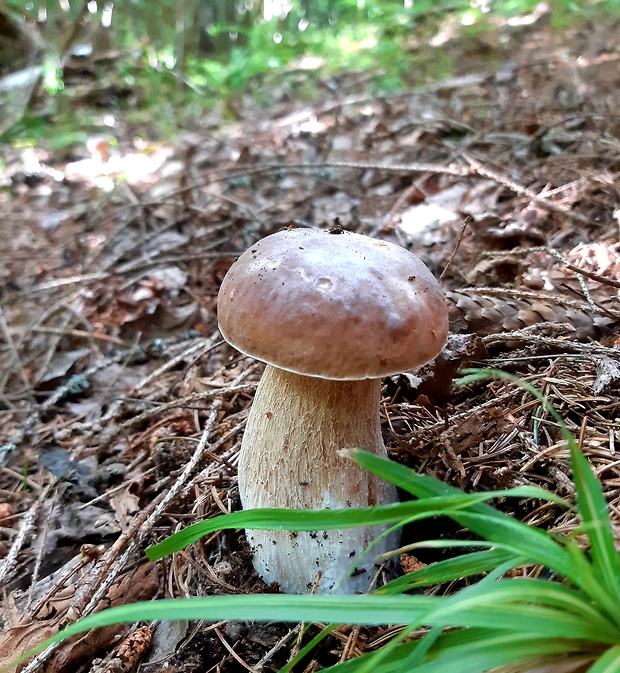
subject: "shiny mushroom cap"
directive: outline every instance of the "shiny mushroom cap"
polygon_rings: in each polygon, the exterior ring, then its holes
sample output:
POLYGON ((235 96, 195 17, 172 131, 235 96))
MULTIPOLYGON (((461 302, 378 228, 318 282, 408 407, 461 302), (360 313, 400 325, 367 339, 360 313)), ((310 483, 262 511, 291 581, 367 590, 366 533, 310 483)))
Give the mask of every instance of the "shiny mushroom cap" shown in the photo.
POLYGON ((220 329, 226 341, 243 353, 282 369, 299 374, 337 380, 357 380, 382 377, 411 369, 432 360, 444 347, 448 330, 448 314, 444 295, 437 281, 423 263, 409 251, 397 245, 350 232, 333 233, 325 230, 293 229, 278 232, 259 241, 239 257, 224 278, 218 297, 218 316, 220 329))

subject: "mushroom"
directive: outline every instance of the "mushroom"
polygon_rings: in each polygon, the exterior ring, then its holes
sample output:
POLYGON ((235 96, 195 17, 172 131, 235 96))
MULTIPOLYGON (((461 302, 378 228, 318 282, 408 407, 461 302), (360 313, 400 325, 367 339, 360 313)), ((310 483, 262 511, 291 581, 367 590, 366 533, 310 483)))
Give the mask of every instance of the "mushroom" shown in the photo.
MULTIPOLYGON (((263 238, 238 258, 223 280, 218 298, 219 327, 225 340, 241 352, 267 363, 255 395, 241 447, 238 478, 243 509, 266 507, 319 509, 362 507, 397 502, 396 487, 341 456, 339 449, 357 447, 381 456, 387 456, 381 433, 379 413, 382 377, 405 371, 430 361, 440 352, 447 338, 448 320, 445 299, 437 281, 418 258, 398 245, 341 230, 290 229, 263 238)), ((284 593, 308 593, 319 571, 318 593, 367 591, 375 572, 374 557, 397 546, 399 537, 387 534, 359 564, 353 577, 342 581, 364 550, 385 528, 376 526, 334 531, 301 532, 246 530, 258 573, 268 583, 277 582, 284 593)))

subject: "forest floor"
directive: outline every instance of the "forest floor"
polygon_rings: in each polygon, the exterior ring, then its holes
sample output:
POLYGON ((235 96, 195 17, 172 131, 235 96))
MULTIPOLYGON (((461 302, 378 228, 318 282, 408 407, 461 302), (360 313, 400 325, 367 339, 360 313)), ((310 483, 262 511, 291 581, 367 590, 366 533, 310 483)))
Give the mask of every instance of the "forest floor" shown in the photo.
MULTIPOLYGON (((459 366, 498 367, 520 376, 545 394, 574 433, 602 483, 620 538, 620 243, 620 58, 617 25, 596 25, 554 33, 543 19, 531 25, 502 27, 496 33, 444 44, 458 63, 451 79, 392 96, 371 97, 355 74, 332 80, 321 103, 305 104, 283 97, 269 109, 248 107, 234 124, 213 119, 169 145, 137 140, 127 128, 116 146, 99 137, 82 156, 5 147, 0 197, 0 582, 3 605, 0 662, 28 649, 74 618, 105 606, 155 598, 274 591, 256 576, 242 530, 215 534, 157 565, 147 562, 144 549, 190 523, 240 508, 235 471, 241 435, 262 366, 224 344, 217 330, 216 301, 219 284, 234 259, 258 239, 284 227, 342 227, 410 246, 441 280, 449 301, 452 335, 448 367, 385 379, 381 420, 390 458, 470 491, 534 484, 573 497, 567 446, 535 398, 507 381, 451 387, 459 366)), ((164 622, 147 627, 135 648, 143 672, 275 671, 289 660, 297 635, 296 625, 247 623, 193 624, 164 622)), ((37 671, 118 671, 117 654, 130 625, 100 629, 55 648, 37 671)), ((341 627, 324 640, 303 664, 309 672, 379 647, 387 630, 341 627)), ((501 505, 522 520, 565 535, 575 529, 574 514, 549 503, 518 501, 501 505)), ((401 558, 403 572, 441 557, 435 550, 401 558)), ((435 522, 433 536, 460 533, 451 525, 435 522)), ((429 531, 406 531, 405 543, 429 531)))

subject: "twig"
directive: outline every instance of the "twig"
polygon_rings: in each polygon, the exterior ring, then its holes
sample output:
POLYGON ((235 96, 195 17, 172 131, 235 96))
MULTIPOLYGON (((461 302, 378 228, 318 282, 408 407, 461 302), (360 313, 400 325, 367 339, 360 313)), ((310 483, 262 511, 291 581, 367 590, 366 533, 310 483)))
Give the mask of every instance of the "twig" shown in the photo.
POLYGON ((3 586, 9 574, 13 569, 19 553, 35 521, 44 499, 51 488, 51 484, 33 504, 25 514, 21 521, 17 535, 3 563, 0 567, 0 586, 3 586))
POLYGON ((233 178, 290 171, 316 171, 334 168, 369 170, 381 170, 394 173, 422 173, 426 172, 461 177, 466 177, 472 175, 472 171, 468 168, 463 168, 453 164, 446 166, 440 164, 424 163, 394 164, 363 162, 331 161, 333 162, 288 164, 283 162, 252 167, 248 166, 218 169, 209 172, 204 180, 200 180, 188 187, 172 191, 163 196, 159 200, 166 200, 183 194, 189 189, 195 189, 210 185, 214 182, 224 181, 233 178))
POLYGON ((457 240, 453 250, 444 268, 439 277, 440 282, 451 265, 457 253, 461 243, 466 230, 468 226, 471 221, 471 217, 466 217, 461 226, 457 240))
POLYGON ((586 270, 571 263, 562 255, 558 251, 551 248, 544 248, 548 253, 558 259, 570 270, 581 276, 585 276, 602 284, 608 285, 615 288, 620 288, 620 282, 593 272, 586 270))
POLYGON ((292 629, 279 640, 261 659, 254 667, 255 671, 260 671, 289 640, 300 631, 301 624, 299 624, 292 629))
POLYGON ((134 387, 134 392, 138 392, 167 371, 189 356, 199 351, 202 351, 198 357, 202 356, 205 352, 213 346, 219 337, 219 331, 217 331, 207 339, 201 338, 191 344, 177 355, 166 362, 160 367, 150 374, 134 387))
POLYGON ((100 272, 85 274, 71 276, 41 283, 24 291, 24 295, 27 296, 48 290, 52 290, 61 287, 73 284, 85 284, 88 282, 92 282, 106 279, 109 274, 100 272))
POLYGON ((10 333, 15 334, 32 333, 51 334, 63 336, 71 336, 79 338, 86 338, 104 341, 116 344, 127 348, 129 344, 121 339, 110 335, 85 330, 56 328, 52 327, 41 327, 29 328, 25 327, 23 328, 10 328, 10 333))
MULTIPOLYGON (((591 296, 588 288, 585 283, 582 272, 577 272, 577 279, 588 304, 591 308, 595 309, 596 305, 593 300, 591 296)), ((560 252, 551 248, 548 248, 548 254, 556 258, 566 266, 570 265, 568 261, 560 252)))
POLYGON ((534 246, 534 247, 511 249, 513 250, 499 252, 495 251, 489 251, 482 254, 481 257, 491 257, 515 255, 524 255, 537 252, 544 252, 558 259, 568 269, 579 275, 584 276, 601 283, 616 288, 620 289, 620 282, 597 273, 582 268, 571 263, 558 251, 547 246, 534 246))
POLYGON ((349 635, 345 644, 342 651, 340 658, 339 663, 343 663, 349 659, 357 647, 357 645, 360 633, 360 626, 355 626, 349 635))
POLYGON ((347 106, 358 105, 380 101, 395 101, 409 98, 413 98, 441 92, 447 90, 474 86, 486 82, 492 75, 484 73, 476 73, 451 78, 438 82, 408 90, 405 92, 379 97, 367 94, 349 96, 341 100, 324 104, 320 107, 293 113, 274 123, 275 127, 282 127, 302 122, 307 118, 327 114, 347 106))
POLYGON ((66 583, 70 578, 91 563, 95 562, 100 557, 101 553, 92 553, 93 551, 97 552, 104 549, 103 545, 96 547, 93 545, 82 545, 80 557, 73 557, 78 559, 54 584, 48 592, 35 604, 30 613, 33 619, 44 606, 48 604, 51 599, 66 583))
MULTIPOLYGON (((490 347, 500 344, 505 344, 511 341, 529 343, 544 346, 570 350, 586 353, 590 355, 604 355, 615 361, 620 360, 620 353, 618 349, 606 347, 598 344, 593 344, 576 342, 566 339, 555 338, 533 333, 533 328, 540 329, 540 325, 534 325, 524 329, 485 336, 481 338, 484 345, 490 347)), ((563 325, 554 325, 554 327, 560 327, 563 325)), ((568 325, 565 327, 569 328, 572 326, 568 325)))
POLYGON ((565 208, 552 201, 541 196, 535 192, 530 188, 520 185, 509 178, 500 174, 493 170, 486 167, 470 155, 466 153, 462 153, 463 158, 470 164, 471 171, 479 175, 490 179, 508 188, 518 195, 526 197, 550 210, 560 213, 582 223, 587 224, 591 223, 591 219, 579 213, 565 208))
POLYGON ((232 657, 244 668, 251 673, 256 673, 256 670, 244 661, 234 650, 226 640, 218 628, 215 628, 214 631, 222 644, 232 657))
POLYGON ((506 296, 517 299, 532 300, 542 302, 549 302, 567 308, 571 308, 580 311, 590 311, 597 314, 606 315, 617 320, 620 319, 620 310, 613 309, 596 305, 592 306, 583 302, 567 298, 557 294, 553 294, 510 288, 491 287, 482 286, 478 287, 466 287, 459 290, 459 293, 476 296, 478 295, 489 296, 506 296))
POLYGON ((216 389, 212 391, 207 391, 190 395, 156 407, 143 412, 121 424, 114 436, 117 436, 121 432, 154 416, 172 409, 186 407, 198 401, 206 401, 224 395, 243 392, 251 392, 255 390, 257 384, 253 383, 216 389))
POLYGON ((32 396, 32 388, 30 382, 27 377, 22 363, 19 354, 11 336, 10 330, 2 308, 0 305, 0 329, 8 346, 13 362, 8 365, 0 387, 0 393, 2 392, 11 370, 12 365, 14 365, 32 401, 34 402, 34 398, 32 396))
POLYGON ((73 301, 78 306, 64 305, 66 313, 61 319, 61 324, 59 328, 59 332, 54 335, 54 338, 49 339, 45 354, 42 357, 42 362, 38 365, 36 374, 34 376, 34 381, 39 384, 44 376, 64 335, 64 331, 70 328, 70 324, 76 313, 79 314, 84 305, 84 298, 81 296, 82 290, 73 301))
MULTIPOLYGON (((94 611, 118 576, 123 570, 153 526, 182 489, 201 459, 222 403, 217 399, 212 406, 211 411, 199 443, 186 467, 169 490, 136 518, 128 531, 122 534, 97 563, 93 571, 89 573, 84 584, 76 591, 72 606, 76 614, 83 617, 94 611), (126 544, 126 549, 120 557, 118 556, 126 544)), ((32 673, 40 667, 57 648, 59 644, 53 644, 48 647, 23 669, 22 673, 32 673)))

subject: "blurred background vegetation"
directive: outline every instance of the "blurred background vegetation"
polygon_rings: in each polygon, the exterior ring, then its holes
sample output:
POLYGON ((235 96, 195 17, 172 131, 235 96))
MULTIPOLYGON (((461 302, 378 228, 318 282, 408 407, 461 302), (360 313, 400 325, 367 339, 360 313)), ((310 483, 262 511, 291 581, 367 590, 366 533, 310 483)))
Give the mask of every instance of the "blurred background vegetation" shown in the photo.
MULTIPOLYGON (((517 22, 518 18, 544 11, 551 29, 561 30, 569 23, 600 19, 620 13, 620 0, 552 0, 550 7, 535 0, 123 0, 0 0, 0 140, 32 144, 44 140, 60 146, 72 143, 75 134, 115 125, 117 116, 154 137, 170 137, 179 129, 190 128, 216 107, 231 119, 240 116, 245 102, 266 106, 292 100, 313 101, 367 91, 371 93, 396 92, 454 74, 454 51, 441 49, 446 40, 472 41, 486 35, 491 46, 499 26, 517 22)), ((494 59, 493 49, 477 49, 473 56, 482 67, 494 59)))

